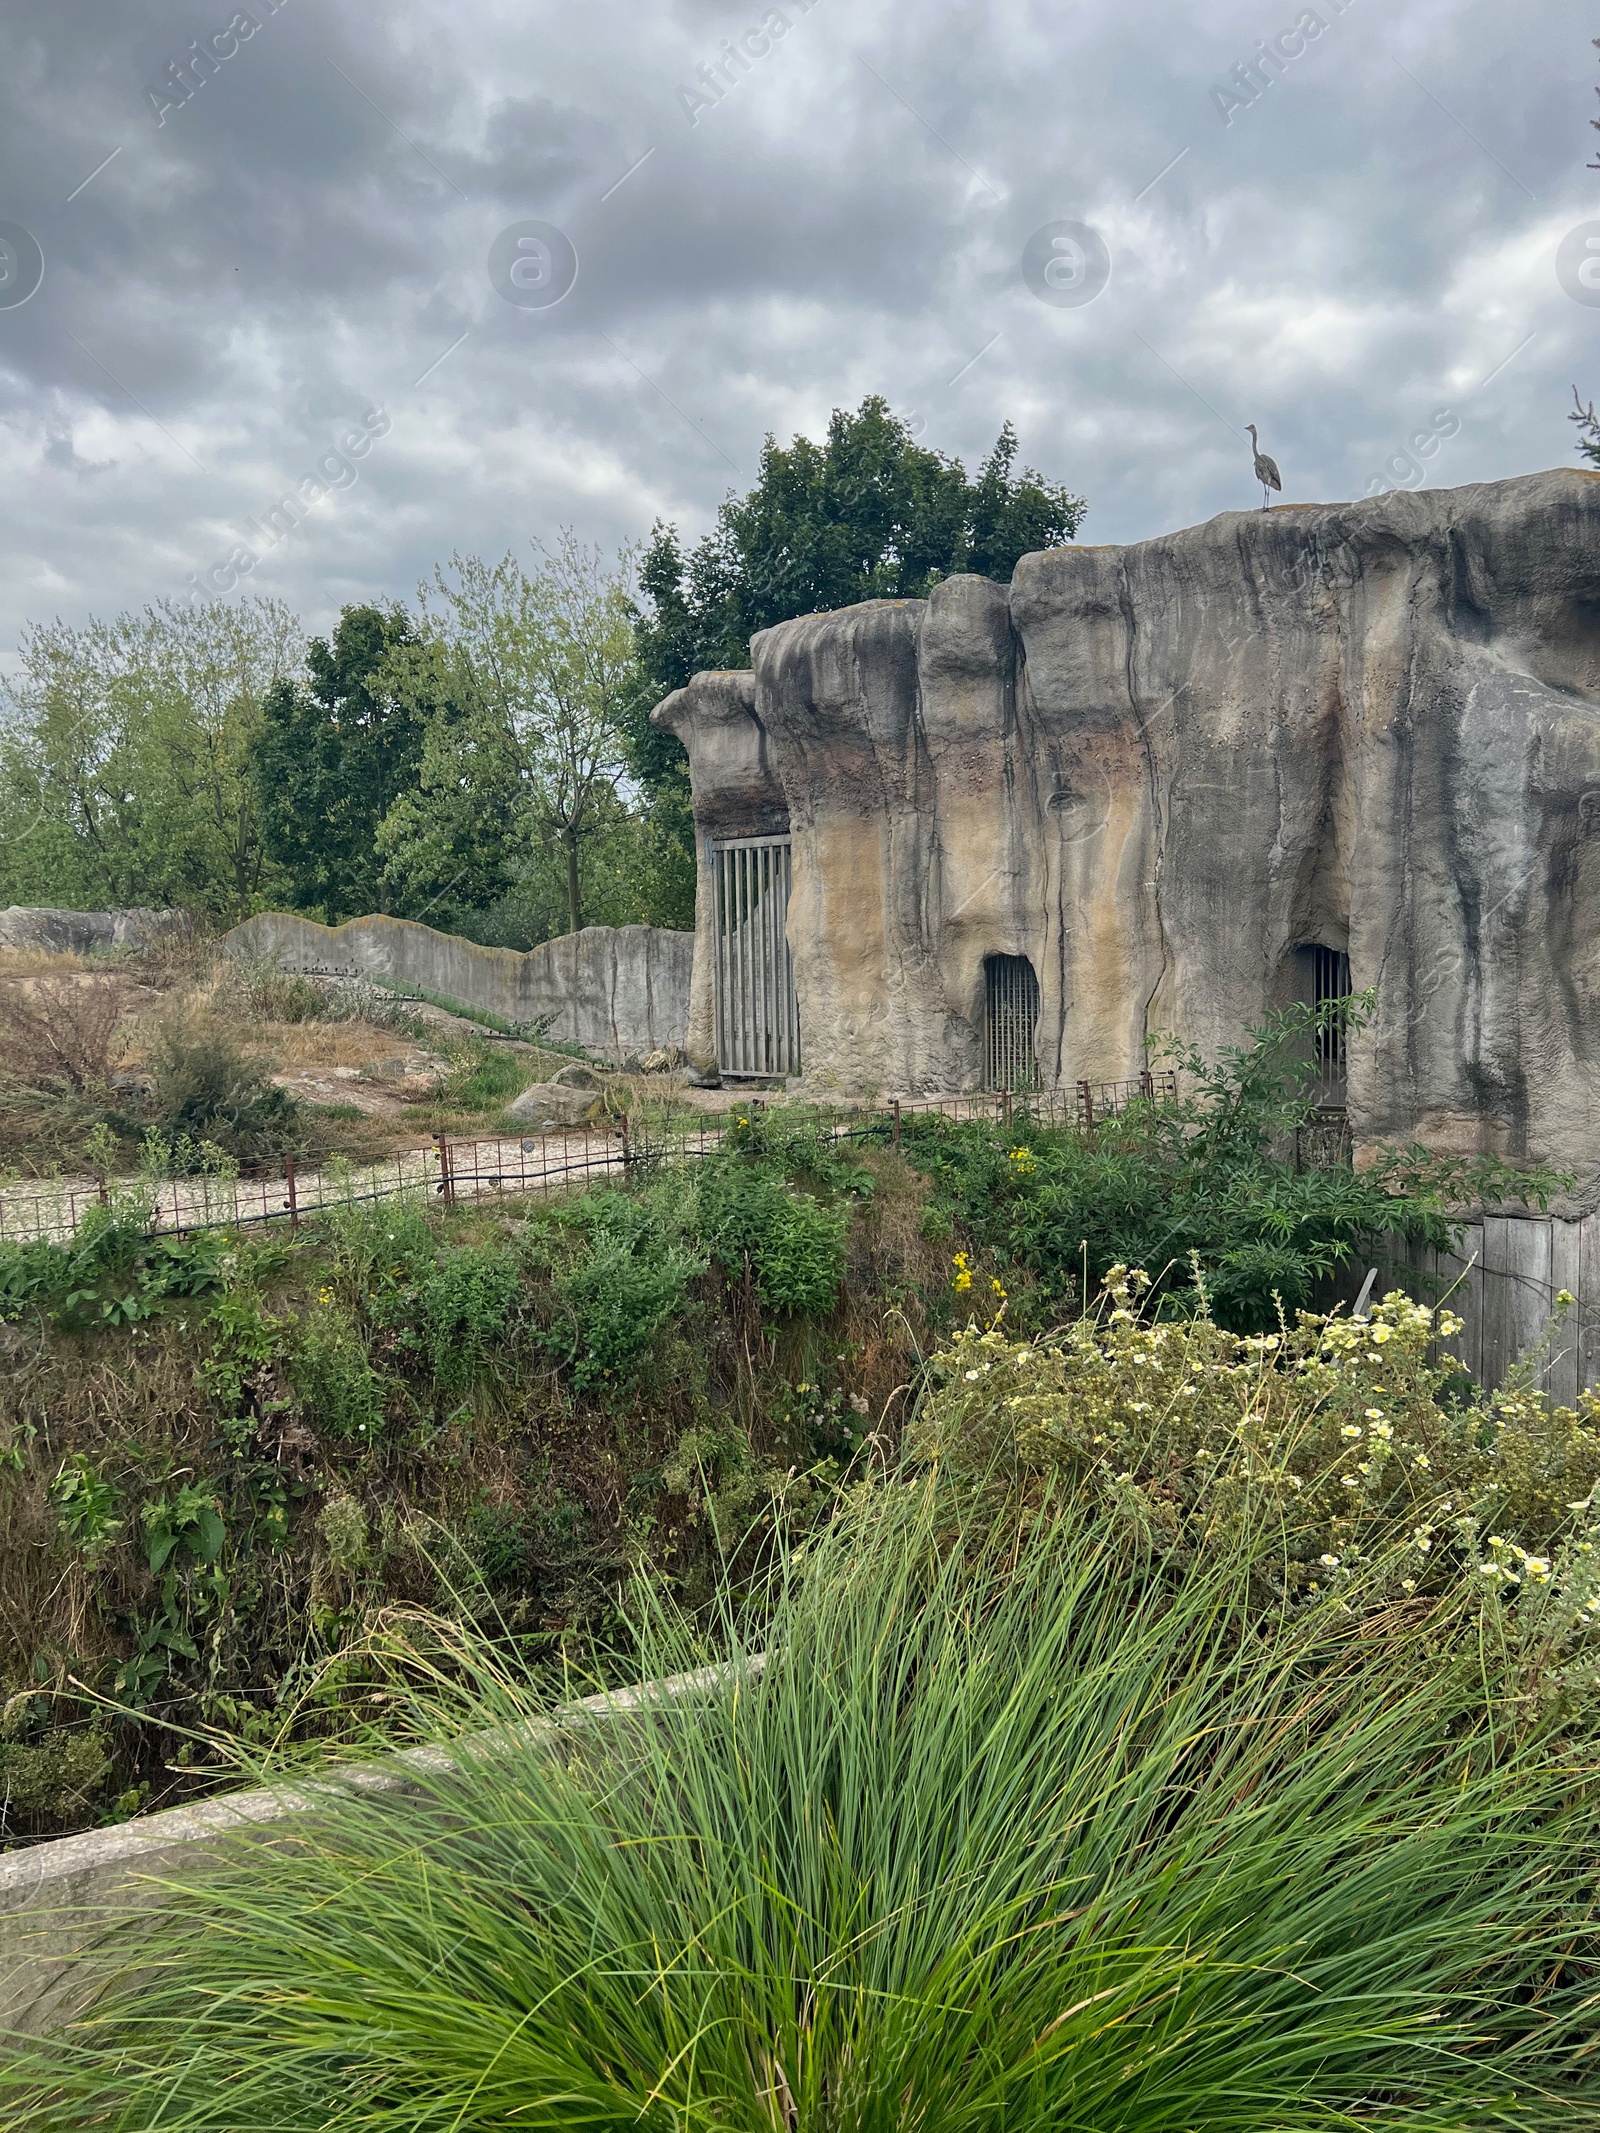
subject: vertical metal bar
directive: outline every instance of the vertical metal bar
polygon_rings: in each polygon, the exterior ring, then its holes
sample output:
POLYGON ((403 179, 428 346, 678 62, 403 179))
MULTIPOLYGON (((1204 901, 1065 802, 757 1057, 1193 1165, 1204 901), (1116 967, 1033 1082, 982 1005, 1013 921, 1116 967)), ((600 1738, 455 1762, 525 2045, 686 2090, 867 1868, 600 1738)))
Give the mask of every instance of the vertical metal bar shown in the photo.
POLYGON ((292 1229, 298 1229, 298 1216, 295 1157, 289 1153, 285 1158, 285 1176, 287 1191, 287 1206, 292 1229))
POLYGON ((751 967, 755 976, 751 1036, 755 1042, 755 1072, 770 1073, 766 1051, 766 921, 768 915, 762 889, 766 872, 766 846, 758 845, 751 852, 751 894, 755 923, 751 928, 751 967))
POLYGON ((744 850, 736 846, 732 856, 733 878, 733 912, 732 953, 734 978, 730 993, 733 1009, 730 1037, 733 1067, 742 1074, 745 1067, 746 990, 744 968, 745 938, 743 893, 744 877, 744 850))
POLYGON ((787 915, 792 899, 793 873, 793 854, 791 845, 785 844, 783 851, 784 871, 784 949, 786 996, 791 1071, 798 1074, 803 1066, 802 1037, 798 1013, 798 1002, 794 974, 792 949, 787 932, 787 915))
POLYGON ((775 845, 769 844, 763 851, 764 900, 764 952, 766 963, 764 1052, 768 1075, 778 1075, 782 1070, 778 1049, 778 1026, 777 991, 779 967, 779 945, 775 927, 777 907, 776 879, 778 870, 778 853, 775 845))
POLYGON ((742 1069, 742 951, 740 891, 741 851, 736 845, 729 851, 729 969, 729 1065, 736 1073, 742 1069))
POLYGON ((896 1150, 901 1146, 901 1106, 899 1097, 895 1097, 892 1101, 892 1113, 893 1121, 892 1144, 896 1150))
POLYGON ((742 900, 742 907, 745 911, 745 1073, 753 1073, 759 1064, 755 1054, 755 897, 753 893, 753 865, 755 854, 748 845, 740 855, 745 863, 745 896, 742 900))
POLYGON ((727 1049, 727 981, 731 980, 727 967, 727 853, 720 851, 717 855, 717 1064, 728 1067, 734 1064, 727 1049))

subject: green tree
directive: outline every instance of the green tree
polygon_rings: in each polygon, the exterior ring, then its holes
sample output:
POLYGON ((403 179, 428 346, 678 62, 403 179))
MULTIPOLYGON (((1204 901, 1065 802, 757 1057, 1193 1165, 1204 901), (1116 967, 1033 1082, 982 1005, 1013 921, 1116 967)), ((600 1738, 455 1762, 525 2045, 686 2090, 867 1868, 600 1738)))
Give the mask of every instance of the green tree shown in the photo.
POLYGON ((569 528, 530 574, 512 554, 495 563, 456 554, 422 589, 418 640, 393 653, 384 674, 402 702, 431 706, 416 789, 393 805, 379 834, 388 876, 410 911, 422 900, 480 908, 506 895, 540 841, 559 851, 567 930, 583 925, 585 850, 613 813, 628 766, 622 717, 638 691, 629 551, 609 567, 598 549, 585 548, 569 528))
POLYGON ((397 695, 385 679, 390 657, 415 641, 417 631, 401 607, 385 608, 346 606, 331 640, 313 639, 307 653, 308 684, 284 678, 269 693, 253 758, 263 833, 270 855, 289 880, 295 908, 319 910, 328 922, 390 907, 392 893, 376 843, 378 826, 398 798, 415 786, 428 718, 438 710, 413 694, 397 695))
POLYGON ((19 674, 6 688, 6 719, 0 735, 0 892, 16 901, 79 905, 170 904, 237 919, 257 907, 273 882, 273 866, 262 832, 252 757, 272 687, 299 664, 299 626, 282 602, 257 599, 157 605, 76 628, 59 621, 31 628, 22 640, 19 674))
MULTIPOLYGON (((747 495, 723 503, 714 529, 685 554, 675 527, 658 524, 643 559, 639 581, 652 610, 639 624, 640 666, 657 699, 702 669, 747 666, 751 634, 791 617, 875 598, 922 597, 944 576, 967 570, 1007 582, 1020 555, 1073 538, 1088 506, 1065 488, 1028 469, 1013 473, 1019 440, 1008 421, 974 480, 959 461, 919 444, 882 398, 870 395, 855 413, 835 409, 823 444, 798 436, 786 449, 767 436, 757 481, 747 495)), ((654 751, 660 772, 676 762, 674 742, 654 751)), ((646 753, 639 752, 639 775, 655 783, 646 753)))

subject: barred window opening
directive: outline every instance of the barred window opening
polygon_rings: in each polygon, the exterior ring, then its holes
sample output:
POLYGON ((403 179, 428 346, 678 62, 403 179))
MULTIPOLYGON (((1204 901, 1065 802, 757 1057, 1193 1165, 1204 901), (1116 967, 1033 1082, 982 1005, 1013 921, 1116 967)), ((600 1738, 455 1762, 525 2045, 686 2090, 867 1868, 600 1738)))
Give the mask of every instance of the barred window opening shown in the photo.
POLYGON ((1348 1006, 1352 990, 1350 960, 1347 952, 1318 945, 1312 949, 1312 1004, 1316 1010, 1333 1010, 1319 1024, 1315 1036, 1315 1058, 1319 1080, 1325 1084, 1344 1083, 1347 1071, 1347 1040, 1348 1006))
POLYGON ((996 955, 985 960, 986 1028, 985 1087, 993 1091, 1010 1092, 1034 1090, 1039 1084, 1035 1047, 1040 1001, 1039 981, 1027 957, 996 955))

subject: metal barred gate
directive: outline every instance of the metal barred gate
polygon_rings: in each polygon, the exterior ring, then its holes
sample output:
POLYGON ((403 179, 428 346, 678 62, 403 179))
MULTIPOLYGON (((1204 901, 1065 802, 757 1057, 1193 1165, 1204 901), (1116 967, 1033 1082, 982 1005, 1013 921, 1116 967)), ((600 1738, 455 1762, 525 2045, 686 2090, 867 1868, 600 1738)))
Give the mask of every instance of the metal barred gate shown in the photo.
POLYGON ((776 1078, 799 1073, 800 1055, 797 1001, 786 927, 792 877, 791 841, 787 836, 722 841, 712 845, 717 901, 716 981, 717 1064, 724 1077, 776 1078))
POLYGON ((993 955, 985 959, 985 1087, 990 1091, 1019 1092, 1035 1090, 1039 1084, 1035 1045, 1041 996, 1037 976, 1027 958, 1011 955, 993 955))

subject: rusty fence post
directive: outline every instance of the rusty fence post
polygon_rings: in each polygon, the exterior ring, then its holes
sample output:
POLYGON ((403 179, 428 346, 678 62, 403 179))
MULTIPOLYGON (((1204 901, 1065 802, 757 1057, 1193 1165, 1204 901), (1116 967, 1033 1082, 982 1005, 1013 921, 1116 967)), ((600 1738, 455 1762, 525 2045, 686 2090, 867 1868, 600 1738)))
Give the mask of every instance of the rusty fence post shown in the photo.
POLYGON ((901 1102, 898 1096, 892 1098, 892 1146, 898 1150, 901 1144, 901 1102))
POLYGON ((1078 1087, 1080 1121, 1088 1131, 1092 1133, 1095 1125, 1093 1087, 1087 1079, 1079 1080, 1078 1087))
POLYGON ((622 1111, 620 1119, 620 1130, 622 1161, 625 1172, 631 1167, 632 1156, 629 1127, 629 1117, 627 1111, 622 1111))
POLYGON ((1152 1072, 1146 1071, 1139 1075, 1139 1087, 1141 1097, 1153 1102, 1155 1097, 1154 1078, 1152 1072))
POLYGON ((285 1178, 287 1194, 287 1208, 292 1230, 298 1230, 298 1215, 295 1159, 292 1154, 285 1154, 285 1178))
POLYGON ((1009 1131, 1012 1120, 1012 1091, 1008 1086, 1003 1093, 1003 1122, 1009 1131))
POLYGON ((440 1164, 440 1192, 446 1207, 453 1207, 455 1203, 454 1182, 448 1138, 444 1131, 440 1130, 432 1133, 440 1164))

